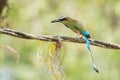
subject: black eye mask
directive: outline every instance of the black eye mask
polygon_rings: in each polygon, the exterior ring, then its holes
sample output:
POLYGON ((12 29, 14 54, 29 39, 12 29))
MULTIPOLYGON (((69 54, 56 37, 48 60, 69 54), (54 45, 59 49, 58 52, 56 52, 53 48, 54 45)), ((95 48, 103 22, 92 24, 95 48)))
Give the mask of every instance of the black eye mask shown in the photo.
POLYGON ((67 18, 66 17, 62 17, 58 20, 63 21, 67 21, 67 18))

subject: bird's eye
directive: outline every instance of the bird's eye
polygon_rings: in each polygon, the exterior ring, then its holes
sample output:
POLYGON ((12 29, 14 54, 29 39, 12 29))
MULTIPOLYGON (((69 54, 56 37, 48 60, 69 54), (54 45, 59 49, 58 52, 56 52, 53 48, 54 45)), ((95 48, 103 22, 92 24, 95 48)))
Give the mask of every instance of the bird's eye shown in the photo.
POLYGON ((63 21, 67 21, 67 18, 63 17, 65 18, 61 18, 58 20, 63 21))

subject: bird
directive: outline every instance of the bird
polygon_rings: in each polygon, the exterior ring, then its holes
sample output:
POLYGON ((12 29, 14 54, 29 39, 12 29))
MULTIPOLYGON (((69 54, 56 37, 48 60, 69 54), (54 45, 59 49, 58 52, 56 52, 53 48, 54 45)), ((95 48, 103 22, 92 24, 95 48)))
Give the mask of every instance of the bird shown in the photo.
POLYGON ((81 22, 74 19, 70 17, 66 16, 63 16, 61 17, 51 21, 51 23, 54 23, 59 22, 63 24, 68 28, 72 30, 74 32, 80 35, 82 35, 81 38, 84 37, 85 37, 85 41, 88 49, 91 56, 92 61, 93 65, 93 69, 98 73, 99 73, 99 71, 95 63, 92 53, 90 45, 89 38, 91 38, 90 33, 86 30, 81 22))

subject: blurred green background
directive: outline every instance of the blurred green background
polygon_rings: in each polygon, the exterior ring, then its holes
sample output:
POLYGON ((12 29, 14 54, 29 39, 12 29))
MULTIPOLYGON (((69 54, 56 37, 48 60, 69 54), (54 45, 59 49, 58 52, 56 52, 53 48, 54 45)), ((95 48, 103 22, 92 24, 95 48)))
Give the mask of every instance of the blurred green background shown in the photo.
MULTIPOLYGON (((81 21, 87 28, 91 34, 92 38, 95 39, 113 43, 120 44, 120 0, 67 0, 9 0, 9 3, 11 8, 9 12, 8 20, 10 28, 17 30, 18 30, 29 33, 40 35, 55 35, 63 36, 78 37, 79 36, 59 23, 53 24, 50 23, 50 21, 57 18, 61 16, 69 16, 73 18, 81 21)), ((0 48, 0 80, 54 80, 53 76, 49 70, 47 64, 37 59, 37 51, 39 47, 40 56, 43 58, 47 56, 51 42, 47 42, 31 40, 26 40, 0 34, 0 45, 3 46, 7 45, 12 47, 17 50, 20 56, 20 59, 18 63, 16 63, 16 59, 12 52, 2 48, 0 48)), ((65 54, 66 54, 65 59, 63 65, 64 70, 65 80, 120 80, 120 50, 105 49, 103 48, 92 46, 93 55, 100 71, 98 75, 92 68, 92 63, 85 44, 69 43, 65 42, 67 43, 64 43, 66 49, 65 54)))

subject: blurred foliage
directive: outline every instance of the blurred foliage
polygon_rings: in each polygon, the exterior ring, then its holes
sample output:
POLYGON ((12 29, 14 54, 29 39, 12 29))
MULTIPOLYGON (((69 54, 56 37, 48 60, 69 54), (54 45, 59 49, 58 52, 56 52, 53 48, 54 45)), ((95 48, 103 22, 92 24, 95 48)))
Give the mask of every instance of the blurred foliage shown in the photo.
MULTIPOLYGON (((40 35, 60 35, 64 36, 79 37, 75 33, 68 29, 63 25, 59 23, 53 24, 50 23, 50 21, 57 18, 61 16, 69 16, 73 18, 81 21, 89 31, 91 34, 92 38, 104 41, 109 42, 120 44, 120 0, 66 0, 8 0, 9 6, 10 4, 10 9, 8 13, 7 21, 9 24, 9 28, 10 28, 30 33, 40 35)), ((37 58, 37 50, 39 47, 40 56, 38 57, 46 58, 44 59, 48 58, 50 47, 53 43, 49 42, 37 41, 34 40, 32 41, 21 39, 16 38, 4 35, 0 35, 0 45, 3 46, 10 46, 14 48, 19 53, 20 57, 19 63, 17 63, 13 56, 7 54, 12 53, 1 48, 0 51, 1 54, 0 59, 0 80, 53 80, 54 78, 52 75, 51 71, 48 69, 49 65, 42 61, 37 58)), ((65 80, 116 80, 120 80, 120 62, 119 64, 120 58, 120 51, 118 50, 105 49, 97 47, 92 46, 92 50, 94 54, 93 54, 99 69, 101 73, 97 74, 93 71, 92 66, 90 59, 90 57, 87 50, 86 45, 82 44, 74 43, 64 43, 65 47, 66 45, 65 52, 66 56, 65 56, 62 67, 64 67, 63 71, 66 78, 65 80)), ((4 14, 6 14, 5 11, 4 14)))

